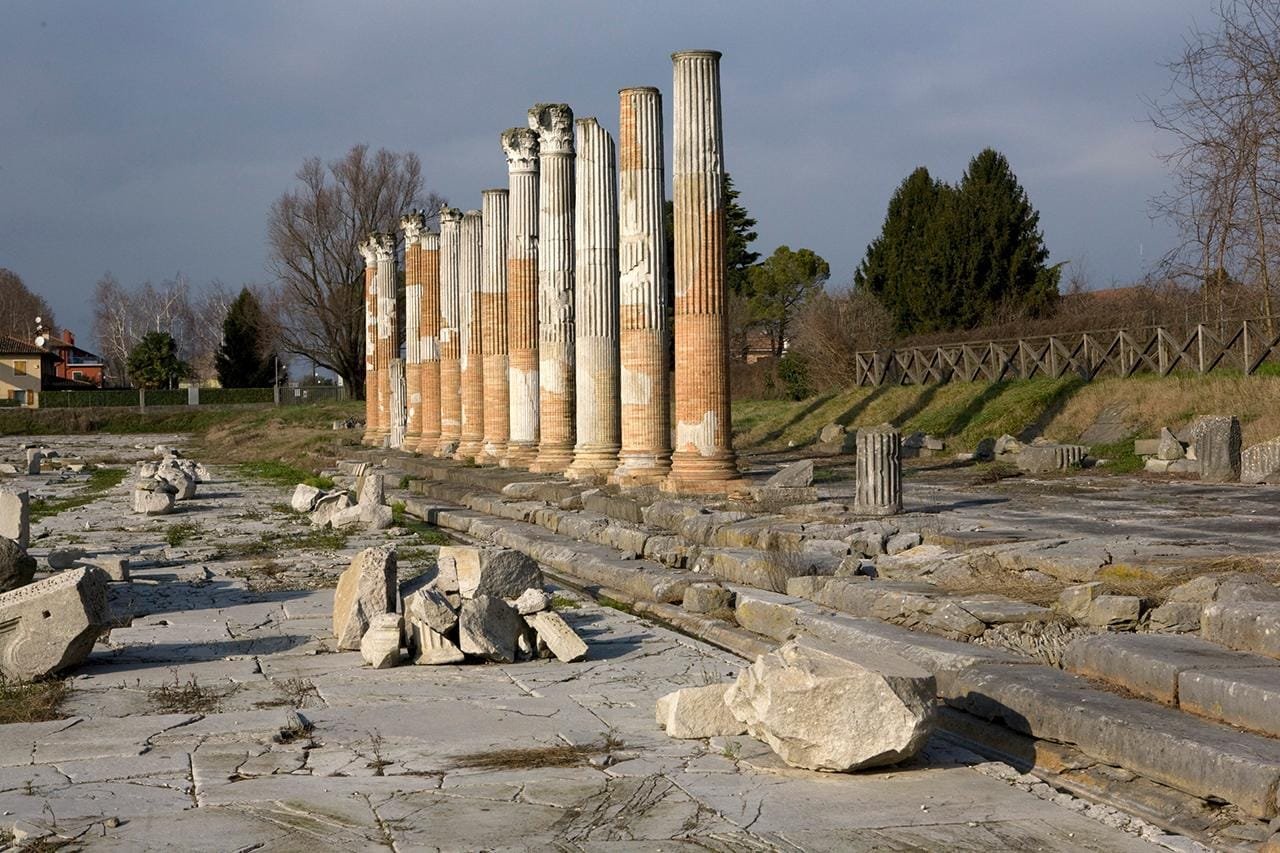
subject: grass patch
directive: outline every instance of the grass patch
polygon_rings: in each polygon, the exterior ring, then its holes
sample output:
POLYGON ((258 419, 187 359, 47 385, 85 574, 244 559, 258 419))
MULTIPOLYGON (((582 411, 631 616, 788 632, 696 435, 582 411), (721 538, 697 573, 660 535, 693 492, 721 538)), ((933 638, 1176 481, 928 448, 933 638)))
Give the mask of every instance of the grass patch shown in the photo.
POLYGON ((235 691, 236 687, 224 688, 216 688, 199 685, 194 675, 185 683, 181 683, 175 669, 173 684, 164 683, 148 691, 148 699, 156 713, 173 713, 206 714, 215 712, 219 709, 221 701, 235 691))
POLYGON ((68 692, 65 681, 51 680, 34 682, 20 682, 0 681, 0 725, 49 721, 64 718, 59 709, 68 692))
POLYGON ((617 600, 605 595, 600 595, 596 600, 599 605, 619 611, 628 614, 634 614, 634 610, 632 606, 626 603, 617 600))
POLYGON ((589 763, 591 757, 622 748, 625 744, 612 733, 598 742, 581 745, 558 745, 539 747, 501 749, 460 755, 454 759, 454 767, 496 770, 507 770, 581 766, 589 763))
POLYGON ((399 500, 393 500, 390 504, 393 522, 397 525, 402 525, 406 519, 406 506, 404 502, 399 500))
POLYGON ((56 515, 62 512, 87 505, 97 500, 106 492, 122 483, 128 474, 128 470, 121 468, 94 469, 90 474, 87 482, 73 494, 66 497, 49 499, 39 498, 32 500, 30 504, 30 520, 33 522, 56 515))
POLYGON ((166 530, 165 537, 167 544, 173 547, 180 546, 197 534, 201 532, 202 528, 199 524, 192 522, 179 522, 169 525, 166 530))
POLYGON ((339 551, 347 546, 348 533, 330 528, 310 528, 300 532, 275 530, 262 533, 257 539, 238 543, 227 543, 218 547, 215 558, 222 559, 267 559, 284 553, 302 550, 339 551))
POLYGON ((301 483, 320 489, 329 489, 334 487, 333 479, 318 476, 301 468, 284 462, 272 460, 261 460, 241 463, 236 467, 243 476, 267 482, 288 488, 301 483))
POLYGON ((1104 445, 1097 445, 1092 448, 1090 455, 1095 458, 1107 460, 1107 464, 1098 470, 1105 473, 1127 474, 1136 473, 1144 470, 1145 461, 1134 452, 1134 445, 1132 440, 1126 440, 1104 445))
POLYGON ((556 610, 567 610, 578 609, 583 605, 579 601, 559 595, 553 595, 551 602, 551 609, 556 610))

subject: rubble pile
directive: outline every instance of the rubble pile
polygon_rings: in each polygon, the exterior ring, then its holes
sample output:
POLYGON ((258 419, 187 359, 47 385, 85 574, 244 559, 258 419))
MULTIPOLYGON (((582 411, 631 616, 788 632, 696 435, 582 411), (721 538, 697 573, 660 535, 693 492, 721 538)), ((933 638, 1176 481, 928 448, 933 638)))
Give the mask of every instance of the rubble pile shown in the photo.
POLYGON ((210 474, 203 464, 182 457, 178 450, 157 444, 154 452, 160 461, 139 463, 134 469, 135 482, 132 492, 132 508, 135 513, 149 516, 169 514, 174 510, 176 502, 190 500, 195 497, 198 485, 210 479, 210 474))

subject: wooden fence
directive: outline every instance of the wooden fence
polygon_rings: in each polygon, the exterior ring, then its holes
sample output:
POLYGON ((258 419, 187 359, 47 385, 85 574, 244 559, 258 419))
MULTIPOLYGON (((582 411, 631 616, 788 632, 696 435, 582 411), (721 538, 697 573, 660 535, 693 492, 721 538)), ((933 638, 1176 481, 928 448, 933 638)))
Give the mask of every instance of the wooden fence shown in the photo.
POLYGON ((860 386, 929 384, 956 381, 997 381, 1037 377, 1060 378, 1072 373, 1088 381, 1100 376, 1128 377, 1143 371, 1165 376, 1179 370, 1202 374, 1223 369, 1238 370, 1249 376, 1269 360, 1280 361, 1280 334, 1268 333, 1264 321, 1250 320, 1218 329, 1204 324, 1186 327, 1165 326, 1085 332, 995 341, 971 342, 855 353, 855 382, 860 386))

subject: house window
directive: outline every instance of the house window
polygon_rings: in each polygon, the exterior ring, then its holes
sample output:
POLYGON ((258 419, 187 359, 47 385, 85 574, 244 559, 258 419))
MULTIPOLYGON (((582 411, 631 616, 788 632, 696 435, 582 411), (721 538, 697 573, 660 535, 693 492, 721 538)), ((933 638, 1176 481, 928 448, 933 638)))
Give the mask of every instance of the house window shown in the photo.
POLYGON ((72 376, 73 380, 80 381, 85 381, 85 374, 81 371, 73 371, 72 376))
POLYGON ((16 400, 18 405, 25 405, 26 401, 26 392, 23 390, 16 390, 13 397, 16 400))
POLYGON ((26 375, 27 371, 27 361, 15 361, 13 364, 13 368, 15 375, 26 375))

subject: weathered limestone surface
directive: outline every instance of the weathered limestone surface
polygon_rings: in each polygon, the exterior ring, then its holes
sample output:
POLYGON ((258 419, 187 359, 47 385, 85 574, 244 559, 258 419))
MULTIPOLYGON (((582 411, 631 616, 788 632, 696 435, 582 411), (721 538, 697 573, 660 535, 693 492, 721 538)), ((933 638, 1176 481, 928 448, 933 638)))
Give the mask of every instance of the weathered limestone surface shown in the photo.
POLYGON ((539 645, 545 645, 560 662, 573 662, 584 660, 588 654, 588 647, 559 614, 552 611, 541 611, 524 616, 526 623, 535 631, 539 645))
POLYGON ((333 610, 333 631, 339 649, 358 650, 363 636, 374 616, 394 611, 397 576, 396 554, 393 547, 370 547, 359 553, 340 577, 335 594, 333 610))
POLYGON ((1280 601, 1253 601, 1227 602, 1219 601, 1206 606, 1202 612, 1201 621, 1201 634, 1206 639, 1234 649, 1253 652, 1273 658, 1280 658, 1280 601))
POLYGON ((577 150, 575 224, 575 371, 576 441, 572 463, 565 473, 570 480, 605 480, 617 467, 620 447, 618 317, 619 306, 618 239, 618 216, 614 141, 593 117, 576 121, 576 146, 577 150))
POLYGON ((14 540, 0 536, 0 593, 8 592, 31 582, 37 567, 36 561, 14 540))
POLYGON ((0 490, 0 536, 14 541, 22 548, 29 547, 30 521, 29 493, 25 491, 12 491, 0 490))
POLYGON ((389 233, 377 233, 373 237, 377 263, 377 338, 378 384, 377 388, 380 436, 383 441, 391 442, 393 429, 400 426, 392 421, 403 414, 393 411, 391 398, 393 385, 391 363, 399 357, 396 288, 396 235, 389 233))
POLYGON ((462 211, 455 208, 446 208, 440 212, 440 270, 441 292, 440 367, 441 401, 440 405, 441 435, 434 454, 439 457, 450 456, 456 451, 461 436, 460 313, 460 264, 462 211))
POLYGON ((1210 416, 1199 418, 1192 427, 1192 442, 1202 481, 1222 483, 1239 481, 1241 472, 1241 427, 1238 419, 1232 416, 1210 416))
POLYGON ((135 485, 132 494, 132 508, 135 513, 151 516, 172 513, 178 492, 177 488, 168 482, 157 479, 139 480, 135 485))
POLYGON ((746 726, 733 715, 725 701, 725 696, 730 684, 713 684, 707 686, 683 688, 662 696, 656 703, 657 723, 670 737, 684 739, 704 738, 741 735, 746 732, 746 726))
POLYGON ((1250 484, 1255 484, 1264 482, 1280 473, 1280 436, 1251 446, 1242 452, 1240 482, 1250 484))
POLYGON ((109 622, 105 574, 95 567, 83 567, 66 571, 46 579, 0 594, 0 675, 9 680, 25 681, 43 677, 81 663, 89 654, 97 638, 109 622))
POLYGON ((572 461, 574 442, 574 379, 575 375, 574 330, 574 163, 573 112, 567 104, 538 104, 528 112, 529 127, 538 132, 540 165, 538 239, 539 329, 539 444, 537 457, 530 470, 547 473, 563 472, 572 461))
POLYGON ((543 581, 541 570, 536 562, 522 552, 507 548, 482 548, 467 546, 442 546, 436 558, 442 574, 456 577, 458 590, 464 599, 487 595, 513 600, 530 588, 542 589, 543 581))
POLYGON ((936 717, 934 677, 910 662, 890 655, 838 647, 808 639, 787 643, 772 654, 760 656, 752 666, 744 670, 725 695, 726 704, 737 719, 746 724, 749 734, 767 743, 789 765, 817 770, 844 771, 897 763, 916 755, 932 733, 936 717))
POLYGON ((718 51, 687 51, 674 54, 673 115, 674 130, 673 185, 675 308, 675 437, 671 472, 663 487, 672 492, 724 493, 741 487, 731 435, 726 315, 724 166, 718 51))
POLYGON ((395 613, 382 613, 374 616, 370 621, 369 625, 360 642, 360 654, 365 663, 376 669, 383 669, 396 666, 400 662, 401 649, 400 645, 403 626, 402 616, 395 613))
POLYGON ((405 347, 404 370, 405 394, 405 433, 402 447, 409 451, 416 451, 422 442, 423 415, 422 400, 422 304, 424 280, 421 237, 425 230, 425 216, 418 211, 402 217, 400 225, 404 235, 405 299, 405 347))
POLYGON ((390 432, 388 444, 391 448, 400 449, 404 448, 407 426, 407 394, 405 361, 400 358, 392 358, 387 378, 389 390, 389 410, 390 432))
POLYGON ((669 263, 662 226, 665 197, 661 93, 654 87, 639 87, 620 90, 618 206, 620 389, 620 439, 619 466, 610 481, 623 485, 658 483, 669 474, 671 450, 668 305, 666 287, 669 263))
POLYGON ((461 425, 460 442, 455 454, 458 459, 474 460, 482 449, 484 436, 484 378, 481 323, 482 319, 481 295, 482 269, 482 213, 478 210, 469 210, 464 215, 461 227, 459 266, 460 370, 461 425))
POLYGON ((441 323, 440 236, 432 231, 419 236, 422 286, 419 324, 420 338, 420 380, 422 420, 420 443, 414 450, 426 454, 434 453, 441 437, 441 412, 440 335, 441 323))
POLYGON ((1019 469, 1033 473, 1041 473, 1066 470, 1071 467, 1080 465, 1087 455, 1089 449, 1083 445, 1044 444, 1026 446, 1016 454, 1015 463, 1019 469))
POLYGON ((510 128, 501 135, 501 142, 508 164, 509 190, 509 217, 507 245, 507 305, 509 377, 509 438, 502 464, 526 468, 536 457, 539 441, 539 314, 538 305, 539 149, 537 132, 530 128, 510 128))
POLYGON ((877 427, 859 429, 856 436, 855 513, 862 515, 882 516, 893 515, 902 512, 902 486, 900 448, 900 431, 887 424, 877 427))
POLYGON ((482 240, 483 259, 480 302, 481 347, 483 362, 483 439, 481 451, 476 454, 476 462, 496 463, 505 455, 510 429, 509 371, 507 304, 507 246, 509 226, 508 189, 487 189, 482 192, 483 235, 482 240))
POLYGON ((364 444, 377 446, 381 442, 377 401, 377 286, 376 271, 377 257, 375 245, 370 234, 358 247, 364 263, 365 376, 366 389, 365 408, 366 429, 362 440, 364 444))
POLYGON ((291 508, 294 512, 303 513, 310 513, 315 507, 323 492, 316 487, 301 483, 296 486, 290 501, 291 508))
POLYGON ((459 647, 464 654, 476 656, 497 663, 513 663, 516 659, 518 637, 523 633, 525 626, 524 620, 500 598, 487 595, 481 595, 463 601, 459 616, 459 647))

